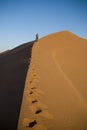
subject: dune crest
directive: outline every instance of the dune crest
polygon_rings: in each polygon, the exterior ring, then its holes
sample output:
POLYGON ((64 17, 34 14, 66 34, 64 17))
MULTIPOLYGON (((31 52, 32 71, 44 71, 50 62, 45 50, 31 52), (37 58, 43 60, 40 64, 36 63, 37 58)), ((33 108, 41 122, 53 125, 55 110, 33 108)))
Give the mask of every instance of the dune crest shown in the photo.
POLYGON ((65 31, 63 32, 57 33, 49 35, 40 39, 39 41, 34 44, 32 51, 32 56, 31 61, 30 68, 27 73, 27 75, 24 94, 21 109, 20 117, 19 121, 18 130, 27 130, 26 126, 27 124, 33 122, 29 120, 36 120, 37 124, 31 128, 29 129, 38 130, 59 130, 86 130, 87 128, 87 78, 86 80, 87 74, 87 62, 86 58, 87 54, 87 40, 78 37, 70 32, 65 31), (33 104, 32 101, 36 101, 33 104))

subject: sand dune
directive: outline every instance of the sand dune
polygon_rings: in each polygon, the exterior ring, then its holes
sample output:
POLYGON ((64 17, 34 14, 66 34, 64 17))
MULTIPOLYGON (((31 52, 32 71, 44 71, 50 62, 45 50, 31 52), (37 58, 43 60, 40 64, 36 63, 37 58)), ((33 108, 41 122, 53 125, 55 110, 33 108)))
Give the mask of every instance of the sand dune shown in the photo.
POLYGON ((31 55, 31 49, 33 45, 34 42, 29 42, 13 49, 0 54, 0 130, 16 130, 18 122, 20 109, 24 87, 26 76, 27 71, 30 63, 29 59, 31 55))
POLYGON ((86 61, 87 53, 87 40, 78 37, 70 32, 65 31, 63 32, 57 33, 44 37, 34 44, 32 51, 32 56, 31 61, 30 68, 27 73, 27 75, 25 87, 21 109, 19 121, 18 130, 26 130, 30 129, 35 130, 87 130, 87 59, 86 61))

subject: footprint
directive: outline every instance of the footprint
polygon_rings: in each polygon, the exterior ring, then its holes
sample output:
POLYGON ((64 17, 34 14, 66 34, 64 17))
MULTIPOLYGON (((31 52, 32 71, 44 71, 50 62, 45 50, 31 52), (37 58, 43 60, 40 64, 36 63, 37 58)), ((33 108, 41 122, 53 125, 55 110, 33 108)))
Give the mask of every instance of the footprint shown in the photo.
POLYGON ((27 126, 28 123, 33 121, 33 119, 28 118, 24 118, 22 124, 24 125, 22 126, 27 126))
POLYGON ((36 87, 32 87, 31 89, 38 89, 36 87))
POLYGON ((33 91, 32 91, 28 94, 33 94, 33 91))
POLYGON ((37 110, 36 110, 35 114, 38 114, 42 112, 42 111, 43 110, 39 109, 37 110))
POLYGON ((33 81, 30 81, 30 85, 32 82, 33 81))
POLYGON ((32 75, 35 77, 36 75, 37 74, 32 75))
POLYGON ((30 122, 27 127, 33 128, 31 127, 33 127, 37 124, 36 120, 35 120, 31 122, 30 122))
POLYGON ((33 100, 32 103, 34 103, 38 102, 38 100, 33 100))

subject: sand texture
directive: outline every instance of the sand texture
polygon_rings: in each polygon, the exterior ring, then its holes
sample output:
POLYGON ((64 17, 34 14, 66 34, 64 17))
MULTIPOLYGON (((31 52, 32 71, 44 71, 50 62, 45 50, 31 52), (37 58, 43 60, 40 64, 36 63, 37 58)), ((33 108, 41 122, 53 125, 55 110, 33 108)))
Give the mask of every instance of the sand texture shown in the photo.
POLYGON ((32 56, 29 71, 28 69, 27 75, 24 92, 21 108, 19 120, 18 130, 29 130, 27 129, 34 130, 87 130, 87 59, 87 40, 80 38, 69 32, 65 31, 63 32, 57 33, 44 37, 34 44, 33 48, 32 49, 32 56))

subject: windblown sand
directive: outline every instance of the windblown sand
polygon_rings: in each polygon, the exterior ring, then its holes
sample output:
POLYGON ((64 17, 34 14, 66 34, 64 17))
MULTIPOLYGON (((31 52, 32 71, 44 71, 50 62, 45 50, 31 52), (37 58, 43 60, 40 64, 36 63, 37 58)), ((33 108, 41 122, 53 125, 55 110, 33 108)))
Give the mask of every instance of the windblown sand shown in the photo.
POLYGON ((27 73, 27 75, 24 93, 21 108, 19 121, 18 130, 29 130, 27 129, 36 130, 87 130, 87 40, 78 37, 71 33, 65 31, 65 32, 56 33, 51 35, 49 35, 41 39, 37 42, 34 45, 32 51, 32 55, 30 67, 27 73), (33 125, 35 126, 29 127, 29 123, 34 122, 34 119, 37 123, 33 125))

